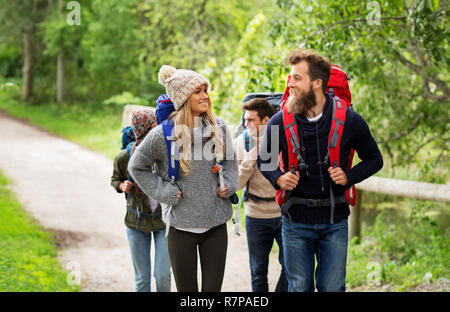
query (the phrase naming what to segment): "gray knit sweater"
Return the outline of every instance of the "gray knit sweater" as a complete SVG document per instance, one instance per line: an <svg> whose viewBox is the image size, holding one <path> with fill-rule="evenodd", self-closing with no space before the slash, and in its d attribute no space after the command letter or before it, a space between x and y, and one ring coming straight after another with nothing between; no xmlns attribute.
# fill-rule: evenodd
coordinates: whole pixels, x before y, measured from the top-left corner
<svg viewBox="0 0 450 312"><path fill-rule="evenodd" d="M217 195L217 188L219 181L217 174L211 172L215 164L215 159L190 160L190 175L184 176L181 169L176 182L172 185L168 173L168 154L162 126L160 124L150 132L136 149L129 162L128 170L135 181L147 195L160 202L168 205L163 205L163 221L175 227L184 228L211 228L226 222L232 217L232 206L229 198L223 199ZM226 143L226 155L223 164L224 182L228 189L228 197L236 192L238 181L238 168L230 133L224 121L217 118L218 124L223 132L223 138ZM192 153L196 149L213 146L209 138L192 143ZM181 199L177 202L177 193L179 189L182 193ZM151 169L156 162L158 171L153 173Z"/></svg>

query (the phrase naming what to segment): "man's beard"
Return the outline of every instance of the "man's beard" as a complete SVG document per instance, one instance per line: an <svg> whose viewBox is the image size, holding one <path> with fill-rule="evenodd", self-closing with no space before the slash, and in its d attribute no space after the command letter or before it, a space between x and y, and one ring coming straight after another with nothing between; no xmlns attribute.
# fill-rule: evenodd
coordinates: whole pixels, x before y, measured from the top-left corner
<svg viewBox="0 0 450 312"><path fill-rule="evenodd" d="M289 112L293 112L295 114L302 114L306 112L312 108L316 105L316 100L314 92L312 88L312 85L310 85L310 89L308 93L302 92L297 96L293 93L291 91L291 93L287 101L288 108Z"/></svg>

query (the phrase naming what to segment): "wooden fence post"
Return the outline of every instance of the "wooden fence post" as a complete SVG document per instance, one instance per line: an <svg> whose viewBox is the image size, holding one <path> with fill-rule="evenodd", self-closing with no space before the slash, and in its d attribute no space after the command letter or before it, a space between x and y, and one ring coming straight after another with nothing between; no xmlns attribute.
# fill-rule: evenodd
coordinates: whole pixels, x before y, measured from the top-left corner
<svg viewBox="0 0 450 312"><path fill-rule="evenodd" d="M351 208L349 231L350 233L349 238L350 240L355 237L359 237L358 241L362 240L361 239L361 217L362 209L363 201L362 203L363 197L363 190L359 190L355 193L357 193L356 204L356 206L350 206Z"/></svg>

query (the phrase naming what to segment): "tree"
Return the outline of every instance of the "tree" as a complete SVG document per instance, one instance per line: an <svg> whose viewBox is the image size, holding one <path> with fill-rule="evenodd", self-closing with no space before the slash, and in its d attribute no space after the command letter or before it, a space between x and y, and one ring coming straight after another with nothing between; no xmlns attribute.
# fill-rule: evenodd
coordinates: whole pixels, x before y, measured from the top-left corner
<svg viewBox="0 0 450 312"><path fill-rule="evenodd" d="M370 125L375 138L380 144L391 168L391 175L395 174L395 167L407 167L416 161L419 168L423 167L424 155L419 155L424 147L433 147L434 152L427 156L427 161L432 162L448 159L449 126L448 108L450 92L448 85L449 81L450 55L448 51L449 37L448 2L423 0L415 1L373 1L369 2L349 1L320 2L288 0L276 0L282 12L277 18L272 20L271 33L272 41L277 42L281 37L286 48L311 48L330 58L332 62L342 66L352 76L351 87L356 111L362 114Z"/></svg>
<svg viewBox="0 0 450 312"><path fill-rule="evenodd" d="M57 102L59 103L63 102L64 98L64 36L62 35L60 39L59 48L57 59ZM63 0L59 0L59 14L60 18L64 20L64 8L65 8Z"/></svg>
<svg viewBox="0 0 450 312"><path fill-rule="evenodd" d="M36 56L38 41L36 37L36 30L37 24L45 18L49 1L40 0L24 1L10 1L2 0L0 3L0 20L2 20L1 28L4 33L9 35L13 34L15 38L21 38L23 46L23 85L22 96L24 100L30 100L33 95L34 78L36 67Z"/></svg>

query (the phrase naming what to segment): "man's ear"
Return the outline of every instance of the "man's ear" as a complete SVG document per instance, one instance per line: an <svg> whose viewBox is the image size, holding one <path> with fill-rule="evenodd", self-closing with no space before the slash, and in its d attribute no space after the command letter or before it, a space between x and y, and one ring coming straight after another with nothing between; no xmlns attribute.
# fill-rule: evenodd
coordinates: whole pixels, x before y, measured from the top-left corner
<svg viewBox="0 0 450 312"><path fill-rule="evenodd" d="M267 125L267 124L270 119L270 117L269 116L265 116L262 120L261 122L263 125Z"/></svg>
<svg viewBox="0 0 450 312"><path fill-rule="evenodd" d="M313 89L318 89L322 90L322 86L323 82L322 79L317 79L313 81Z"/></svg>

